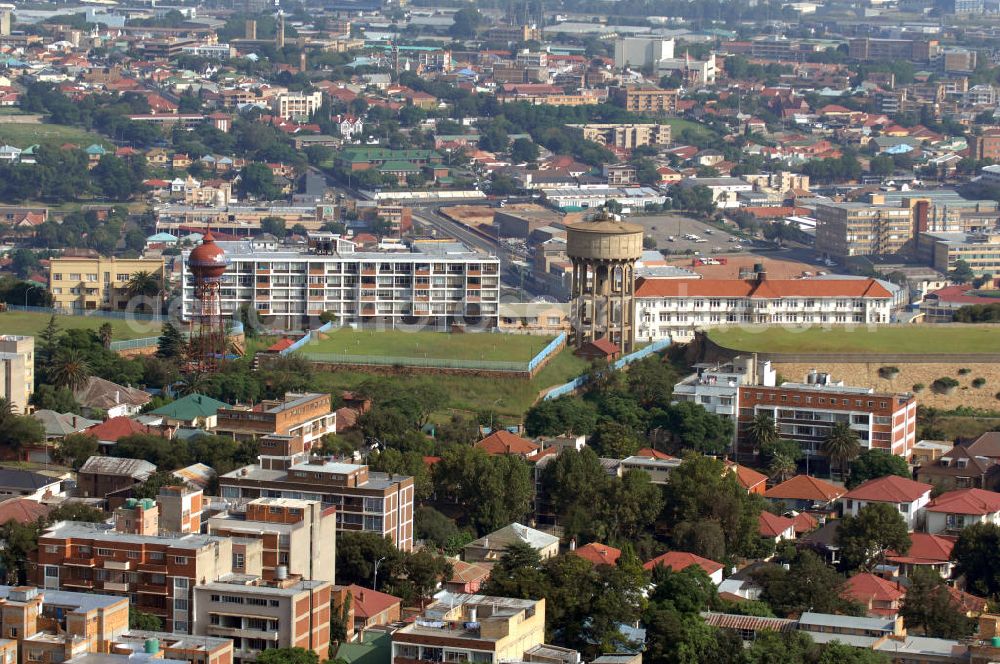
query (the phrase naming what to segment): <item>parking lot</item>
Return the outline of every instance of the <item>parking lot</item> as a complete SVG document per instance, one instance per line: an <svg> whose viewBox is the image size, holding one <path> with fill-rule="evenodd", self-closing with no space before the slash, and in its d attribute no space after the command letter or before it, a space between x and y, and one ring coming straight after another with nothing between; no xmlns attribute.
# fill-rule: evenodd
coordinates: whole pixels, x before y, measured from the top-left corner
<svg viewBox="0 0 1000 664"><path fill-rule="evenodd" d="M682 254L688 250L707 256L723 253L731 253L740 251L737 246L748 249L739 238L704 222L669 213L659 215L630 217L628 221L643 226L646 235L656 240L658 250L668 250L672 253ZM703 241L697 241L686 236L697 236Z"/></svg>

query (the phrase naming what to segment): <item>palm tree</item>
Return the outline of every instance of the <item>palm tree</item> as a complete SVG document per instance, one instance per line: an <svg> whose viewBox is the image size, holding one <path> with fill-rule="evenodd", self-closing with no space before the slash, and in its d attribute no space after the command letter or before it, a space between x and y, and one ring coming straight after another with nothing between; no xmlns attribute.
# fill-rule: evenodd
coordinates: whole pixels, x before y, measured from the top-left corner
<svg viewBox="0 0 1000 664"><path fill-rule="evenodd" d="M0 397L0 424L1 424L14 414L14 403L7 397Z"/></svg>
<svg viewBox="0 0 1000 664"><path fill-rule="evenodd" d="M797 466L795 461L787 456L782 454L775 454L768 469L770 477L777 483L782 483L792 474L796 472Z"/></svg>
<svg viewBox="0 0 1000 664"><path fill-rule="evenodd" d="M747 430L748 437L753 446L755 451L759 451L763 446L776 442L780 436L774 419L769 413L765 412L756 413Z"/></svg>
<svg viewBox="0 0 1000 664"><path fill-rule="evenodd" d="M834 424L822 446L822 451L830 461L832 478L832 469L834 464L840 467L841 477L845 474L848 463L860 454L860 446L858 434L845 422L839 422Z"/></svg>
<svg viewBox="0 0 1000 664"><path fill-rule="evenodd" d="M192 372L183 376L180 382L180 386L177 392L182 396L187 396L192 394L196 394L204 392L208 385L209 376L203 372Z"/></svg>
<svg viewBox="0 0 1000 664"><path fill-rule="evenodd" d="M113 327L109 322L105 322L99 327L98 336L105 349L110 349L113 338Z"/></svg>
<svg viewBox="0 0 1000 664"><path fill-rule="evenodd" d="M161 281L154 273L147 271L139 271L132 274L125 287L125 291L129 298L139 298L143 300L157 298L161 292ZM143 310L147 307L144 302L136 306L137 310Z"/></svg>
<svg viewBox="0 0 1000 664"><path fill-rule="evenodd" d="M65 387L74 392L83 388L87 383L91 375L91 370L86 360L77 349L66 349L58 352L49 370L49 375L54 386L58 388Z"/></svg>

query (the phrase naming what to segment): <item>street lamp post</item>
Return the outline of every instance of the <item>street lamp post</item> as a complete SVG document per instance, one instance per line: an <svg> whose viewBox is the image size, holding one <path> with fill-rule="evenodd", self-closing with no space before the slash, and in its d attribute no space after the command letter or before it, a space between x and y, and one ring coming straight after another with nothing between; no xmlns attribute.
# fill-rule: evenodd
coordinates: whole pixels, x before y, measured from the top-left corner
<svg viewBox="0 0 1000 664"><path fill-rule="evenodd" d="M28 294L33 290L43 290L38 285L28 284L24 292L24 306L27 307L28 305Z"/></svg>
<svg viewBox="0 0 1000 664"><path fill-rule="evenodd" d="M374 569L373 582L373 590L377 590L377 577L379 565L387 558L383 557L375 561Z"/></svg>

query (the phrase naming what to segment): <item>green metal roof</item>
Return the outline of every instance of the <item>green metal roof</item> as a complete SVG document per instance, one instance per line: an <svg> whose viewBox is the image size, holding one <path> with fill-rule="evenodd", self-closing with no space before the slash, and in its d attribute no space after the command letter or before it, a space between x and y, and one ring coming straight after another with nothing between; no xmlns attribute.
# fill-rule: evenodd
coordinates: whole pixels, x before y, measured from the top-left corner
<svg viewBox="0 0 1000 664"><path fill-rule="evenodd" d="M231 405L204 395L192 394L165 405L150 412L152 414L183 421L192 421L200 417L214 416L220 408L231 408Z"/></svg>

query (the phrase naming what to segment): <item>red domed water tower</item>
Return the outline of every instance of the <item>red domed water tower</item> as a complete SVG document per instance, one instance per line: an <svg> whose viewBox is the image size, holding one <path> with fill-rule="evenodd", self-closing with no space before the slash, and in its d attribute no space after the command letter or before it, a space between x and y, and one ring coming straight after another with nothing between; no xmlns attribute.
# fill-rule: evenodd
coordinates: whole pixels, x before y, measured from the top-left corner
<svg viewBox="0 0 1000 664"><path fill-rule="evenodd" d="M224 251L216 243L210 231L206 231L201 244L192 251L188 258L187 265L194 279L194 296L196 301L192 319L192 328L190 338L191 360L195 370L215 370L228 354L228 341L225 323L222 316L220 294L222 280L229 263Z"/></svg>

